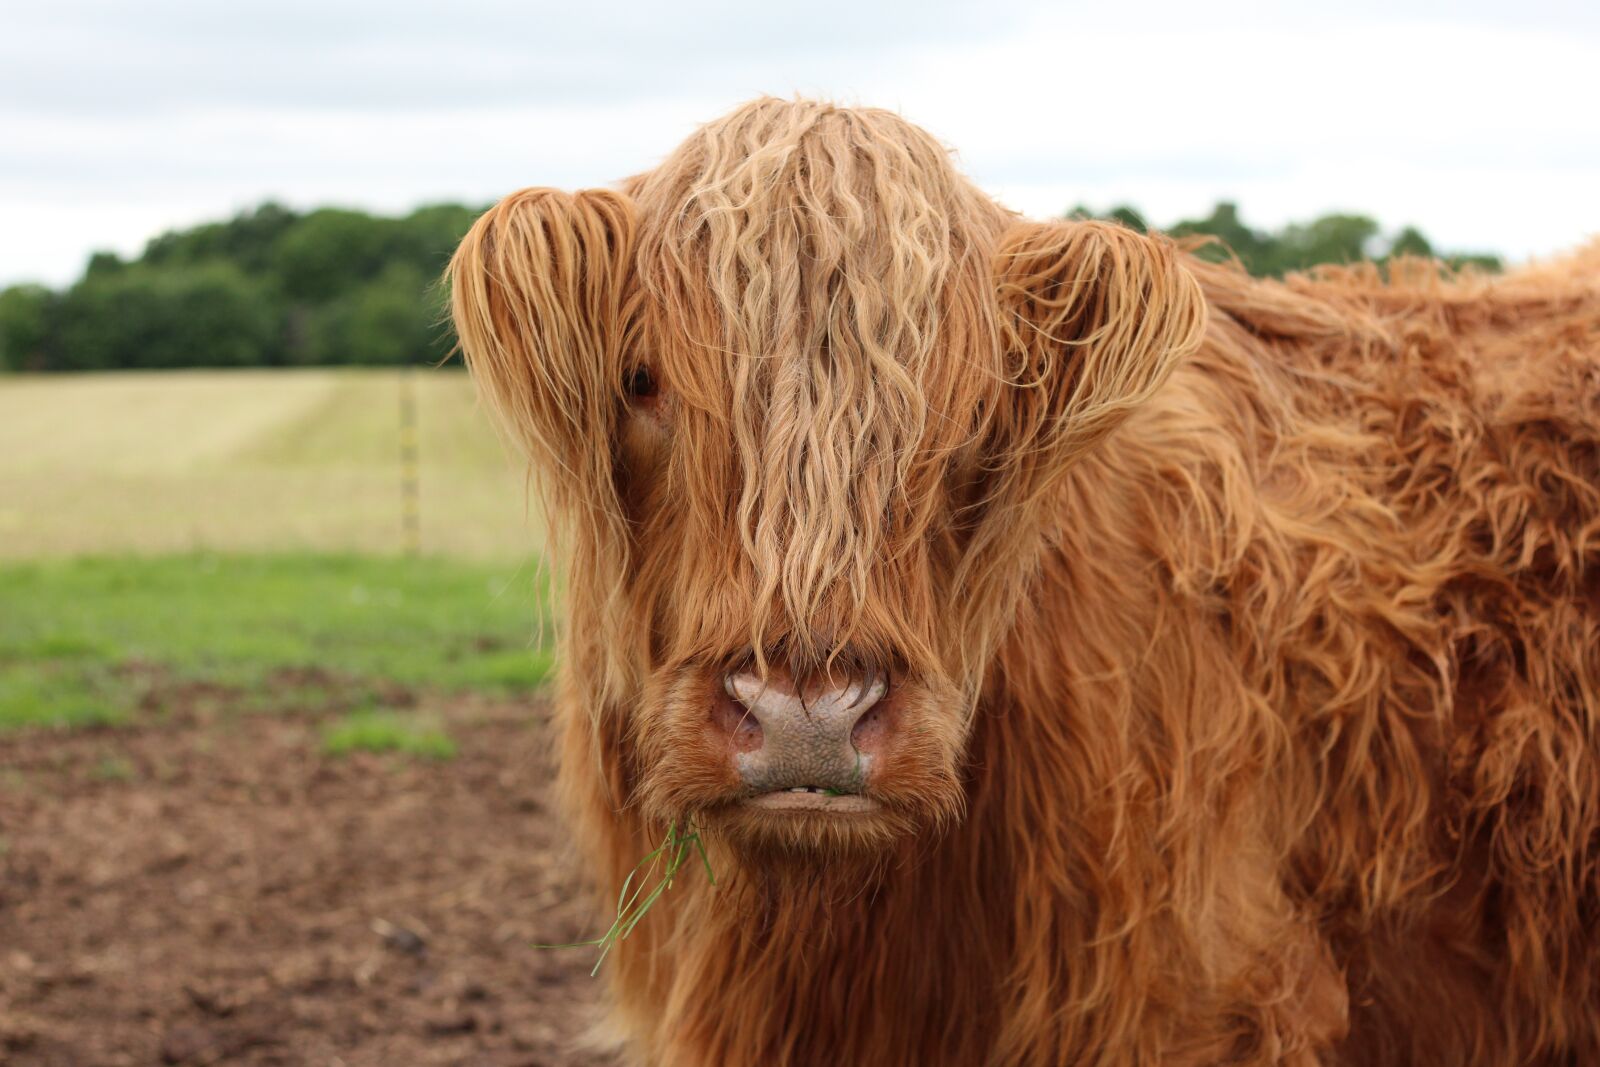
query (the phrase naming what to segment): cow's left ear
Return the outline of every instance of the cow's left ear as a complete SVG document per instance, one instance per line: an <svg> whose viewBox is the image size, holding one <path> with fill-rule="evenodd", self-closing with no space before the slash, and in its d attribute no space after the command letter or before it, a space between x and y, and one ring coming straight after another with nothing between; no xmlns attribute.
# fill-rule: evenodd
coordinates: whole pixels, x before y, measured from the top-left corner
<svg viewBox="0 0 1600 1067"><path fill-rule="evenodd" d="M1032 455L1040 461L1035 490L1101 440L1156 391L1179 362L1198 347L1206 320L1205 302L1198 283L1182 263L1179 250L1169 239L1143 235L1117 224L1083 221L1019 222L1002 236L995 263L1000 332L1013 394L1000 417L1001 447L1008 455Z"/></svg>

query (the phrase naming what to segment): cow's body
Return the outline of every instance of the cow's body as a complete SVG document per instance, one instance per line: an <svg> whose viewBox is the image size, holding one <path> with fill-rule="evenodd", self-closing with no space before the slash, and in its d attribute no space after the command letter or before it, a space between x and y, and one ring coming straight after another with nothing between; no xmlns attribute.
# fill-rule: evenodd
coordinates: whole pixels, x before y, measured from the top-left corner
<svg viewBox="0 0 1600 1067"><path fill-rule="evenodd" d="M1291 1064L1600 1064L1600 244L1569 260L1495 280L1444 280L1420 262L1392 285L1361 268L1276 283L1186 258L1208 321L1175 369L1045 487L1037 535L1015 567L1019 592L983 666L959 762L962 814L863 853L707 834L718 884L687 874L609 959L621 1032L640 1061L670 1067L710 1065ZM562 699L567 797L611 895L664 831L655 798L650 730L629 717L627 699L658 699L614 664L615 605L594 594L575 603Z"/></svg>

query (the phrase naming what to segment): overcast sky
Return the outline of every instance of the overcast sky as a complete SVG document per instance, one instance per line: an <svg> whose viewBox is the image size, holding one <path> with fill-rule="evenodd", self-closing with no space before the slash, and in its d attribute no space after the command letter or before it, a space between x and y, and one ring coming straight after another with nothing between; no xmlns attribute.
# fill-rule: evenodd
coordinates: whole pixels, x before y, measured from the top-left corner
<svg viewBox="0 0 1600 1067"><path fill-rule="evenodd" d="M955 148L966 171L1013 208L1048 217L1076 204L1135 203L1158 225L1206 212L1217 198L1238 199L1249 223L1264 227L1341 208L1375 215L1388 230L1415 223L1443 249L1497 251L1515 258L1554 254L1600 232L1600 3L1342 1L1296 17L1285 3L970 3L813 0L803 3L594 3L285 0L0 1L0 281L69 282L98 247L132 255L161 230L225 216L270 197L301 207L330 203L397 212L433 200L489 201L523 184L601 185L650 166L696 125L759 93L816 95L897 109Z"/></svg>

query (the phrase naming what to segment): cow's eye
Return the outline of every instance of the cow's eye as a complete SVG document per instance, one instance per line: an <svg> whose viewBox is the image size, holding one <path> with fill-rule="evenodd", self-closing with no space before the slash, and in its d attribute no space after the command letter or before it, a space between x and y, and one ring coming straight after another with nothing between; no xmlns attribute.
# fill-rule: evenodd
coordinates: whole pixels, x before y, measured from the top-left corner
<svg viewBox="0 0 1600 1067"><path fill-rule="evenodd" d="M628 371L625 380L625 389L630 399L639 400L645 400L657 397L659 390L658 384L648 367L639 365Z"/></svg>

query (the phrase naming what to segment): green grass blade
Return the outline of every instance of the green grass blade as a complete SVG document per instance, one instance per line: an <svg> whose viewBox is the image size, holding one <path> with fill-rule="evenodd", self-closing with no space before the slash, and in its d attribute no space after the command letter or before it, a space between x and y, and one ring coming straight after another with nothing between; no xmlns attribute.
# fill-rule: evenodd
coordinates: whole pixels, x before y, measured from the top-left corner
<svg viewBox="0 0 1600 1067"><path fill-rule="evenodd" d="M663 843L646 855L626 876L618 896L615 917L609 929L597 939L558 945L534 945L539 948L599 947L600 951L591 972L594 977L613 948L627 938L673 884L692 852L699 854L710 885L716 884L710 863L699 834L686 822L681 833L676 822L670 825Z"/></svg>

